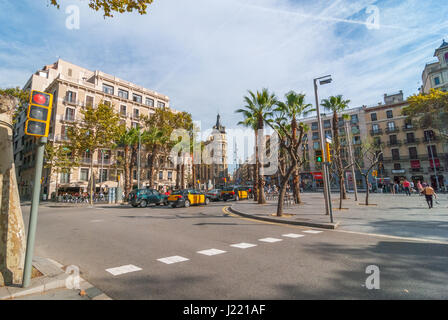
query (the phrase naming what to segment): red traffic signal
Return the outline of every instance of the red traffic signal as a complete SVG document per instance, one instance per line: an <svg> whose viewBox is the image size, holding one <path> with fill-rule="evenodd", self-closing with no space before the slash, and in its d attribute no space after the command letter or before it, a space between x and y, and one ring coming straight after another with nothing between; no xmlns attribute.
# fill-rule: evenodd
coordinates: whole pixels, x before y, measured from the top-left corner
<svg viewBox="0 0 448 320"><path fill-rule="evenodd" d="M27 120L25 124L25 134L35 136L45 137L48 136L51 116L52 104L52 100L53 98L51 94L37 91L33 90L30 96L30 103L28 107L27 114Z"/></svg>
<svg viewBox="0 0 448 320"><path fill-rule="evenodd" d="M37 91L32 91L30 104L34 104L42 106L49 107L51 102L51 96L50 94Z"/></svg>

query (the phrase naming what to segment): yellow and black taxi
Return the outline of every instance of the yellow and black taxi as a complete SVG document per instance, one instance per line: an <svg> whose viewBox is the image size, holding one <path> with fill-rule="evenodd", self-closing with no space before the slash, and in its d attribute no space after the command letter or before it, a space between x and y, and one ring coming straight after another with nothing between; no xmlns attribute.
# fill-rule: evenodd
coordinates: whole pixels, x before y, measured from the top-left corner
<svg viewBox="0 0 448 320"><path fill-rule="evenodd" d="M239 200L248 199L248 192L247 188L241 187L225 187L221 192L221 197L224 201L231 200L237 201Z"/></svg>
<svg viewBox="0 0 448 320"><path fill-rule="evenodd" d="M202 192L198 190L190 189L185 189L183 190L179 190L175 191L170 195L169 195L167 200L169 205L171 205L173 208L178 207L184 207L188 208L189 206L194 204L198 205L203 204L208 205L210 201L209 197L208 197Z"/></svg>

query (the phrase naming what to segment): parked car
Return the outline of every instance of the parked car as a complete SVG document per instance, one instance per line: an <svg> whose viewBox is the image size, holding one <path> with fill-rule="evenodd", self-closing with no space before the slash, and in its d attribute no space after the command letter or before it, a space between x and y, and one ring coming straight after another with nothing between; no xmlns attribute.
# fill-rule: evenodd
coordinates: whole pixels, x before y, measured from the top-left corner
<svg viewBox="0 0 448 320"><path fill-rule="evenodd" d="M222 190L220 189L213 189L208 191L207 190L206 194L209 198L210 200L214 201L218 201L222 200L221 193Z"/></svg>
<svg viewBox="0 0 448 320"><path fill-rule="evenodd" d="M225 187L221 192L221 196L224 201L231 200L237 201L239 200L248 199L248 191L243 187Z"/></svg>
<svg viewBox="0 0 448 320"><path fill-rule="evenodd" d="M204 193L198 190L190 189L181 190L175 191L168 197L168 202L173 208L182 206L188 208L190 205L197 204L197 205L202 204L208 205L211 199Z"/></svg>
<svg viewBox="0 0 448 320"><path fill-rule="evenodd" d="M147 205L153 203L157 205L167 205L168 203L167 196L159 193L156 189L138 189L130 192L128 200L133 207L147 207Z"/></svg>

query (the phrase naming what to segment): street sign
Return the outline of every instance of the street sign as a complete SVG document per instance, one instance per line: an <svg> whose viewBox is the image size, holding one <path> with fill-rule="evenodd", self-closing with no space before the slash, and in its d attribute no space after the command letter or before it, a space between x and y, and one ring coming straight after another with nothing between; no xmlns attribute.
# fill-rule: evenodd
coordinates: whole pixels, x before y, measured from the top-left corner
<svg viewBox="0 0 448 320"><path fill-rule="evenodd" d="M49 133L51 114L52 108L53 96L54 95L47 93L34 90L31 92L29 104L27 111L27 119L25 125L25 134L28 135L40 137L47 137Z"/></svg>

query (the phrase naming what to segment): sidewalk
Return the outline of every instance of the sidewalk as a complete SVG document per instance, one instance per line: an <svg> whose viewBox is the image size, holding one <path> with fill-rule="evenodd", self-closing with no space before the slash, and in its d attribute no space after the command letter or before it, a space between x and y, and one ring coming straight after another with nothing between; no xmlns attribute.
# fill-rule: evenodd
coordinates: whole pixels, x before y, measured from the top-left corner
<svg viewBox="0 0 448 320"><path fill-rule="evenodd" d="M36 256L33 260L33 267L39 271L41 275L31 279L30 285L26 288L16 285L0 287L0 300L111 300L109 297L76 274L79 272L75 266L71 266L65 267L53 260Z"/></svg>
<svg viewBox="0 0 448 320"><path fill-rule="evenodd" d="M395 195L389 194L370 194L369 206L364 205L365 193L359 193L359 202L354 201L354 193L348 193L348 199L343 201L343 208L339 211L339 194L332 193L332 202L334 225L330 224L330 217L325 214L325 205L323 195L315 193L301 193L303 203L299 205L284 206L284 217L275 217L277 205L276 201L269 201L264 205L259 205L252 200L235 202L229 202L232 212L250 218L279 223L293 224L321 228L325 228L356 232L403 237L418 238L439 241L448 242L448 198L446 194L439 195L438 200L433 209L429 209L423 196L416 194L409 196L402 194Z"/></svg>

